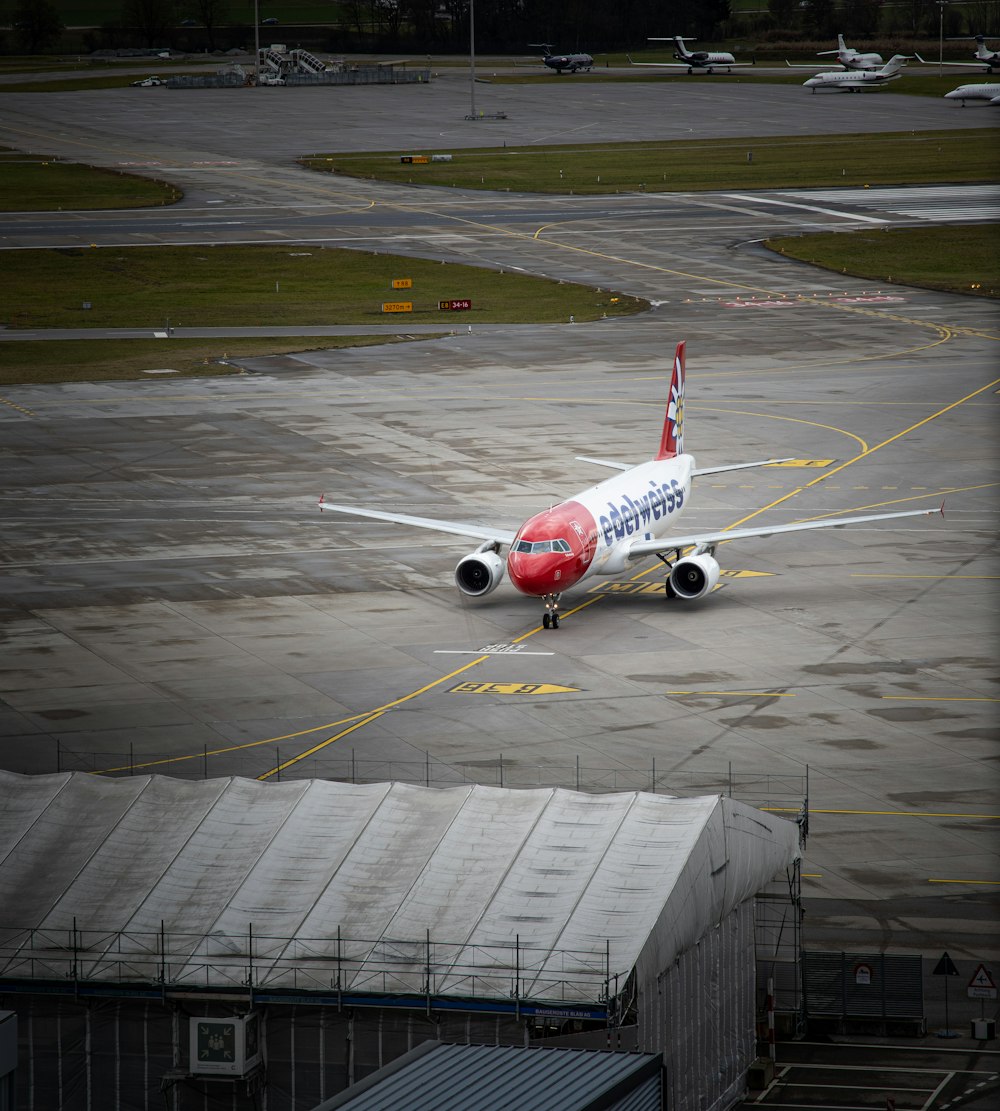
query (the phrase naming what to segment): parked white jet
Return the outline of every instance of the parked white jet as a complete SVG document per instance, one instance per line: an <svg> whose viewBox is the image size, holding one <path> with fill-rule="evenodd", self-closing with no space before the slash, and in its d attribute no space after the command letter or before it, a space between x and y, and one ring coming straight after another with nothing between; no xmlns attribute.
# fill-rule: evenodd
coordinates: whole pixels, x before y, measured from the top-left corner
<svg viewBox="0 0 1000 1111"><path fill-rule="evenodd" d="M901 76L900 71L909 56L895 55L877 71L855 71L817 74L803 82L805 87L810 87L814 93L820 88L836 88L854 91L870 87L876 87Z"/></svg>
<svg viewBox="0 0 1000 1111"><path fill-rule="evenodd" d="M919 54L915 55L920 62L927 65L938 65L957 66L965 68L980 69L990 72L1000 67L1000 51L991 51L987 48L985 35L976 35L975 39L977 47L972 59L967 62L938 62L923 59Z"/></svg>
<svg viewBox="0 0 1000 1111"><path fill-rule="evenodd" d="M516 590L544 601L543 627L558 628L560 594L592 576L626 574L637 561L655 554L668 568L665 589L667 598L698 599L710 593L718 583L721 568L714 555L719 543L799 531L860 525L877 521L934 514L938 509L916 510L665 536L690 502L694 477L787 461L781 458L698 469L694 457L684 453L683 432L685 377L685 342L677 344L659 448L652 460L636 465L588 457L579 460L623 471L530 518L517 531L331 503L321 496L319 508L478 539L483 542L456 565L455 584L464 595L479 597L494 591L507 571ZM510 546L506 559L499 553L503 545Z"/></svg>
<svg viewBox="0 0 1000 1111"><path fill-rule="evenodd" d="M862 53L853 48L846 47L843 34L838 34L838 50L824 51L818 52L818 56L835 55L837 61L824 64L834 66L839 65L845 70L875 70L883 65L883 60L881 55L877 53ZM816 64L793 64L786 60L786 66L793 68L816 68Z"/></svg>
<svg viewBox="0 0 1000 1111"><path fill-rule="evenodd" d="M991 83L978 83L962 85L944 95L946 99L960 100L963 108L967 99L974 99L985 100L992 104L1000 104L1000 83L993 82Z"/></svg>
<svg viewBox="0 0 1000 1111"><path fill-rule="evenodd" d="M717 69L724 69L730 73L732 67L748 66L756 63L750 62L737 62L730 52L687 51L684 46L684 42L693 40L680 36L672 37L650 37L648 41L674 43L673 57L679 61L671 63L636 63L628 56L631 65L661 68L686 69L689 74L696 69L704 70L711 74Z"/></svg>

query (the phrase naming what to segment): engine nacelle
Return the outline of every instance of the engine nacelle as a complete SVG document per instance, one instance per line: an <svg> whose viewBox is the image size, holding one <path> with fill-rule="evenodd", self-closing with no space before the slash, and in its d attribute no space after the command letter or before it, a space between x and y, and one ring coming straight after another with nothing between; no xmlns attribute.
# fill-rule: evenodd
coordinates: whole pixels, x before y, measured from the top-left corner
<svg viewBox="0 0 1000 1111"><path fill-rule="evenodd" d="M679 560L673 565L668 579L669 585L675 596L687 600L699 599L712 591L718 582L720 575L720 566L711 554L705 554L693 555Z"/></svg>
<svg viewBox="0 0 1000 1111"><path fill-rule="evenodd" d="M495 551L487 550L468 554L457 564L455 571L455 582L461 592L470 596L483 596L494 590L502 580L506 564L504 559Z"/></svg>

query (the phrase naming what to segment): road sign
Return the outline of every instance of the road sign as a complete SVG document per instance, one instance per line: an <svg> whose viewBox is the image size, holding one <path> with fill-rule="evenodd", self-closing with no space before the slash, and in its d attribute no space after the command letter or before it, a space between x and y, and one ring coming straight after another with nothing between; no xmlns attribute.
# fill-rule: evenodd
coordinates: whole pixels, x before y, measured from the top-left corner
<svg viewBox="0 0 1000 1111"><path fill-rule="evenodd" d="M989 970L981 963L970 980L968 987L968 994L969 998L996 999L998 994L996 985Z"/></svg>
<svg viewBox="0 0 1000 1111"><path fill-rule="evenodd" d="M934 975L958 976L958 970L946 951L942 956L933 970Z"/></svg>
<svg viewBox="0 0 1000 1111"><path fill-rule="evenodd" d="M396 290L401 289L408 289L413 287L413 281L409 278L402 278L398 279L393 279L391 285L392 289Z"/></svg>
<svg viewBox="0 0 1000 1111"><path fill-rule="evenodd" d="M439 301L439 310L444 311L456 311L471 310L472 306L470 299L454 299L452 300L445 300Z"/></svg>
<svg viewBox="0 0 1000 1111"><path fill-rule="evenodd" d="M403 312L405 313L412 312L412 302L387 302L382 304L382 313L388 313Z"/></svg>

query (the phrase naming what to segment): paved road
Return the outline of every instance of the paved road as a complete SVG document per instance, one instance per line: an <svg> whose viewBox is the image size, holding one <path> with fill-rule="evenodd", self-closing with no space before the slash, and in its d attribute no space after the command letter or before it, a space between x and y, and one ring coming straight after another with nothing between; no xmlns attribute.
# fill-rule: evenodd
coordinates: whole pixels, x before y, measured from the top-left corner
<svg viewBox="0 0 1000 1111"><path fill-rule="evenodd" d="M309 150L743 134L826 133L991 125L996 116L896 95L808 98L795 88L718 85L483 87L509 121L464 122L464 85L446 78L428 87L360 90L110 91L69 97L5 93L0 141L169 176L188 191L181 206L153 212L5 217L0 247L238 241L353 246L526 270L645 296L657 306L642 317L558 326L487 326L416 344L247 360L239 378L8 388L0 401L4 449L2 765L20 770L137 768L179 774L319 775L637 788L725 791L794 813L808 784L813 813L806 865L806 942L815 947L952 953L963 973L1000 954L994 929L997 885L996 731L996 305L981 300L838 278L762 251L755 242L768 234L913 222L906 197L753 193L543 199L397 187L307 175L292 160ZM428 515L510 523L598 477L576 454L643 459L658 433L670 354L678 338L689 340L689 443L704 465L788 453L798 464L701 482L687 522L698 528L948 503L946 517L727 548L725 589L698 606L666 606L653 569L569 598L562 630L541 635L536 605L505 587L477 603L457 599L450 572L465 549L448 538L316 513L319 491ZM506 693L546 684L560 693Z"/></svg>

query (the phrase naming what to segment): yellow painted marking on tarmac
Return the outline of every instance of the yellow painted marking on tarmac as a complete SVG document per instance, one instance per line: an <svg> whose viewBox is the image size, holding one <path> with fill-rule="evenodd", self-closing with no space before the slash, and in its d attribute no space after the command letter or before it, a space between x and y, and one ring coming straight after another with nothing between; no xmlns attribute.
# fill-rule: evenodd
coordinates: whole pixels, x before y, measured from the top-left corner
<svg viewBox="0 0 1000 1111"><path fill-rule="evenodd" d="M864 810L824 808L810 807L810 813L815 814L873 816L886 816L916 818L939 818L981 820L1000 820L1000 814L932 812L893 811L887 810ZM761 807L761 809L780 812L799 813L797 808L781 808Z"/></svg>
<svg viewBox="0 0 1000 1111"><path fill-rule="evenodd" d="M18 404L4 397L0 397L0 403L8 408L16 411L28 416L38 416L35 412L28 408Z"/></svg>
<svg viewBox="0 0 1000 1111"><path fill-rule="evenodd" d="M697 697L704 696L737 697L737 698L746 697L774 698L781 697L795 697L795 693L785 693L762 691L679 691L666 691L665 694L669 696L693 696Z"/></svg>
<svg viewBox="0 0 1000 1111"><path fill-rule="evenodd" d="M877 579L906 579L948 581L953 579L972 580L998 580L1000 576L980 575L952 575L944 574L934 575L912 574L851 573L850 577Z"/></svg>
<svg viewBox="0 0 1000 1111"><path fill-rule="evenodd" d="M478 683L469 681L457 685L449 689L446 693L453 694L459 693L463 694L542 695L561 693L575 693L580 692L581 688L550 684L514 683Z"/></svg>
<svg viewBox="0 0 1000 1111"><path fill-rule="evenodd" d="M802 873L800 878L822 878L823 874L815 873Z"/></svg>
<svg viewBox="0 0 1000 1111"><path fill-rule="evenodd" d="M841 472L850 466L869 457L908 434L945 415L961 405L1000 385L1000 378L971 392L870 448L866 448L861 453L819 476L799 488L750 513L727 528L737 528L768 510L780 505L806 490ZM831 516L840 515L843 511L822 515ZM916 498L900 500L921 500Z"/></svg>
<svg viewBox="0 0 1000 1111"><path fill-rule="evenodd" d="M952 884L984 885L995 886L1000 886L1000 881L980 880L952 879L934 878L928 878L927 882L933 883Z"/></svg>
<svg viewBox="0 0 1000 1111"><path fill-rule="evenodd" d="M768 464L768 467L779 468L824 468L831 465L836 461L833 459L793 459L778 463Z"/></svg>
<svg viewBox="0 0 1000 1111"><path fill-rule="evenodd" d="M884 700L897 700L926 702L930 701L957 702L989 702L991 703L1000 702L999 698L983 697L934 696L915 695L901 696L884 695L879 697Z"/></svg>

